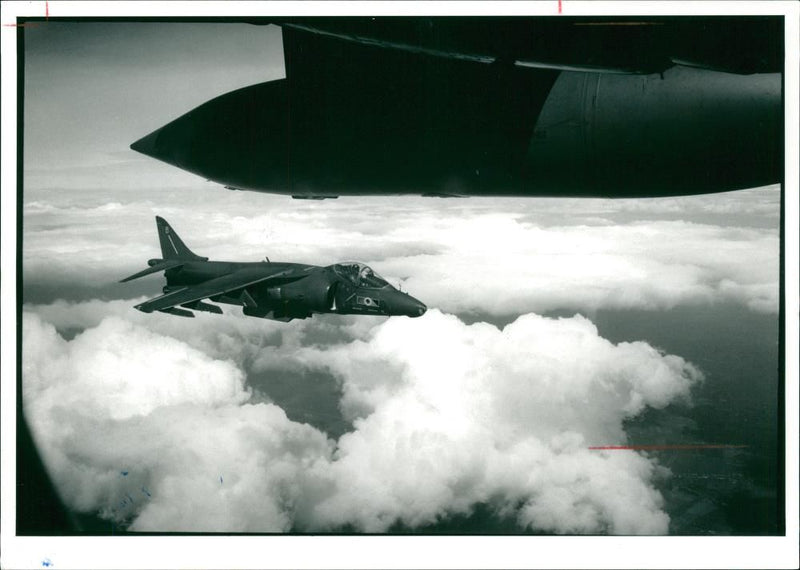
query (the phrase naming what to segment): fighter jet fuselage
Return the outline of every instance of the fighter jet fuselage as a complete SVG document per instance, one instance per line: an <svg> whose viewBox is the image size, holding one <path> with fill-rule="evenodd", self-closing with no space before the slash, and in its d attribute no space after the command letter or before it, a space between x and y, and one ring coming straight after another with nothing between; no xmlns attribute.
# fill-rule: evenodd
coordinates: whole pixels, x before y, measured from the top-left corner
<svg viewBox="0 0 800 570"><path fill-rule="evenodd" d="M407 294L396 289L366 265L358 262L345 262L323 267L303 264L265 261L261 262L244 262L210 261L191 252L164 219L156 217L163 257L149 260L149 268L122 280L127 281L163 270L167 281L162 296L137 305L137 309L147 313L158 311L179 316L193 317L193 310L222 314L221 307L205 301L242 306L244 315L284 321L311 317L315 313L355 314L419 317L426 311L425 305Z"/></svg>

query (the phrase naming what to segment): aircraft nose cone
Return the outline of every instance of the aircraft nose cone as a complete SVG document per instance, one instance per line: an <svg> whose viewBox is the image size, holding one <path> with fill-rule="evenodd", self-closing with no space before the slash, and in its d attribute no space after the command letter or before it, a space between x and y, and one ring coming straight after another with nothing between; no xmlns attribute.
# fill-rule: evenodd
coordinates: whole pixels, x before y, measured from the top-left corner
<svg viewBox="0 0 800 570"><path fill-rule="evenodd" d="M161 129L159 129L145 136L131 144L130 147L133 150L151 157L158 158L157 147L157 142Z"/></svg>
<svg viewBox="0 0 800 570"><path fill-rule="evenodd" d="M192 142L197 128L195 124L183 116L159 128L129 145L132 150L175 166L192 171L193 169L192 150L198 144Z"/></svg>
<svg viewBox="0 0 800 570"><path fill-rule="evenodd" d="M427 309L426 305L413 297L404 293L398 292L392 298L389 304L390 310L390 314L395 315L405 315L413 318L421 316L425 313Z"/></svg>

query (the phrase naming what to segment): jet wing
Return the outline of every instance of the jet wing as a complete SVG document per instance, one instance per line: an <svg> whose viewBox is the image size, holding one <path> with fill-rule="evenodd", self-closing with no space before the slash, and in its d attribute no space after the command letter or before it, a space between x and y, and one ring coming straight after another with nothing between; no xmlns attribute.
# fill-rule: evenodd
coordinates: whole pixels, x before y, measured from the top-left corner
<svg viewBox="0 0 800 570"><path fill-rule="evenodd" d="M307 274L299 274L293 269L281 271L266 275L261 267L256 270L247 268L192 286L168 293L135 306L138 310L148 313L155 311L163 311L177 306L202 300L213 296L230 293L253 285L273 280L282 282L295 281L303 278Z"/></svg>
<svg viewBox="0 0 800 570"><path fill-rule="evenodd" d="M471 18L446 17L338 18L291 18L275 22L287 32L311 34L357 45L379 59L381 49L462 61L489 64L497 62L525 67L566 71L583 71L618 74L648 74L662 72L676 64L741 74L781 72L783 59L781 19L753 16L713 17L611 17L587 16L562 18L491 17ZM304 70L292 68L297 58L289 51L296 48L290 43L284 45L287 79ZM332 54L330 49L310 55L323 65L330 62ZM303 42L303 50L315 49Z"/></svg>

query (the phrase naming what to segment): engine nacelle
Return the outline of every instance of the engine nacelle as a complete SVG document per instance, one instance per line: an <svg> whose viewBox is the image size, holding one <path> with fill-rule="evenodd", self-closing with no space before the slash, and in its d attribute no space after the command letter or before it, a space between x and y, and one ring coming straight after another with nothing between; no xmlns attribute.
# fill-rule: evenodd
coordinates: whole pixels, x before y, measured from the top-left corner
<svg viewBox="0 0 800 570"><path fill-rule="evenodd" d="M309 198L391 194L584 197L624 198L702 194L768 185L781 181L784 144L781 73L775 55L784 53L779 35L770 23L760 51L773 64L761 65L759 57L731 55L711 36L704 38L701 28L678 32L671 44L658 49L659 24L628 42L629 52L613 50L623 68L647 60L642 75L531 68L507 60L486 64L445 57L432 57L396 49L377 49L319 34L283 29L288 78L245 87L213 99L132 144L131 148L227 186ZM671 56L693 65L720 66L724 69L770 71L744 75L672 64ZM575 53L590 67L596 52L574 36ZM533 34L524 34L524 25L515 45L548 47ZM730 38L730 25L722 22L716 37ZM634 46L643 41L647 51L637 56ZM743 36L760 38L762 28L754 22L758 31ZM594 36L598 47L612 44ZM440 37L478 37L444 34Z"/></svg>
<svg viewBox="0 0 800 570"><path fill-rule="evenodd" d="M286 307L306 311L329 311L332 305L335 291L334 280L324 272L318 272L296 282L280 286L267 288L258 299L258 304L274 307Z"/></svg>

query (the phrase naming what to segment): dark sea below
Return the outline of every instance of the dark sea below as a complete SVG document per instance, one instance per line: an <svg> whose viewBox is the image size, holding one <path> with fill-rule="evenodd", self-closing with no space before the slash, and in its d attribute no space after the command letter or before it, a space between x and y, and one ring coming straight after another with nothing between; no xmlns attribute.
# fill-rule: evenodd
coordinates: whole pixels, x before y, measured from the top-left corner
<svg viewBox="0 0 800 570"><path fill-rule="evenodd" d="M614 342L639 339L672 354L679 355L699 367L705 375L705 381L693 390L692 406L670 406L662 410L650 409L625 425L631 444L715 444L737 446L718 449L682 449L650 452L673 473L660 487L665 499L665 509L671 518L670 533L678 535L783 535L782 472L782 451L779 447L779 321L776 315L756 313L738 306L719 305L714 307L682 307L666 312L626 311L601 311L593 318L602 336Z"/></svg>

